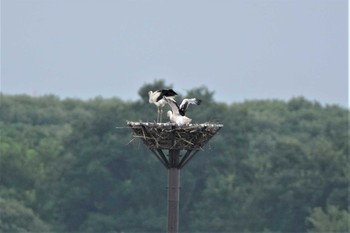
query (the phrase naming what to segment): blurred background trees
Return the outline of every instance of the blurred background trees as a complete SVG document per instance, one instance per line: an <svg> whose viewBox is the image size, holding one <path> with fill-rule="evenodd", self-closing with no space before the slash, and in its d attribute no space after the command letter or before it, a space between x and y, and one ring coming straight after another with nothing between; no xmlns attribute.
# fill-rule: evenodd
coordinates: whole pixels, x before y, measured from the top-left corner
<svg viewBox="0 0 350 233"><path fill-rule="evenodd" d="M54 96L33 97L22 95L1 95L0 118L1 133L0 150L0 232L163 232L166 225L166 171L153 155L137 140L132 141L132 132L126 126L126 121L156 121L156 107L148 103L148 91L173 87L160 80L145 85L139 89L140 100L132 102L117 98L105 99L99 97L85 101L74 99L60 99ZM182 172L182 181L180 211L180 231L187 232L349 232L349 184L350 180L348 110L337 106L323 106L299 96L286 102L277 100L256 100L230 104L216 102L212 91L205 87L199 87L178 95L178 102L184 97L196 97L204 100L201 105L189 109L188 114L195 123L211 122L224 124L223 128Z"/></svg>

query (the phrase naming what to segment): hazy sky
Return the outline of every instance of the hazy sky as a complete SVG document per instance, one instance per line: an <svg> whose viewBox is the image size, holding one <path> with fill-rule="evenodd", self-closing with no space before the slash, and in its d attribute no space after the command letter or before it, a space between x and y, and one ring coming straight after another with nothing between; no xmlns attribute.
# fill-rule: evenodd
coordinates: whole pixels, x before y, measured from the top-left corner
<svg viewBox="0 0 350 233"><path fill-rule="evenodd" d="M138 100L138 89L146 83L151 83L156 79L163 79L168 84L172 84L175 90L183 94L188 90L204 85L215 92L215 100L229 103L253 99L270 99L275 98L287 100L294 96L301 96L324 103L348 106L348 4L346 0L198 0L177 1L133 0L1 0L1 91L8 94L24 93L31 95L55 94L64 97L92 98L96 96L110 97L116 96L126 100Z"/></svg>

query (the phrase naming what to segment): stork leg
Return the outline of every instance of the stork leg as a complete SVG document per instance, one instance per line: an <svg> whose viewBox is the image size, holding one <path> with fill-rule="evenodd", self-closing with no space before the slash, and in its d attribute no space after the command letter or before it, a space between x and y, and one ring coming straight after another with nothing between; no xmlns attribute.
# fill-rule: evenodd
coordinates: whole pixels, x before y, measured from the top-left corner
<svg viewBox="0 0 350 233"><path fill-rule="evenodd" d="M157 107L157 123L159 123L160 117L160 109L161 108Z"/></svg>
<svg viewBox="0 0 350 233"><path fill-rule="evenodd" d="M164 109L160 108L160 121L159 121L161 124L162 120L163 110Z"/></svg>

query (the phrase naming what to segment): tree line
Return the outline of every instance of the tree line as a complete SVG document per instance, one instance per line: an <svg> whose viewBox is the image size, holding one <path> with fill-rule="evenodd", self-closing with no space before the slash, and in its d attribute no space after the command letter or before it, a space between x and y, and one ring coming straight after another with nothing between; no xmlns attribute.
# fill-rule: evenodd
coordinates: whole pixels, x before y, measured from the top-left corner
<svg viewBox="0 0 350 233"><path fill-rule="evenodd" d="M156 106L148 104L147 91L173 87L160 80L142 86L139 90L140 100L128 102L118 98L105 99L100 96L90 100L62 99L52 95L37 97L1 94L0 119L1 132L0 149L0 232L163 232L166 228L166 198L167 171L140 140L132 140L132 131L126 126L126 121L156 121ZM180 232L349 232L349 183L350 179L348 109L335 105L324 105L298 96L287 101L275 100L254 100L229 104L215 101L213 92L204 87L198 87L178 96L177 100L186 97L196 97L202 99L202 105L189 109L188 114L195 123L213 122L225 125L181 172L180 214Z"/></svg>

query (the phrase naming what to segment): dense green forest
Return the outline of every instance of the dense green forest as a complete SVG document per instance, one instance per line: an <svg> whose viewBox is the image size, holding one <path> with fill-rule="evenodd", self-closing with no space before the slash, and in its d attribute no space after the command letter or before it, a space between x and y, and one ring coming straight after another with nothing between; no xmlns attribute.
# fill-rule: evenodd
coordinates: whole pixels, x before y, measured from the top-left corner
<svg viewBox="0 0 350 233"><path fill-rule="evenodd" d="M126 121L156 121L156 106L148 103L147 91L171 87L160 80L140 87L138 101L127 101L117 98L106 99L99 97L90 100L62 99L55 96L32 97L24 95L1 95L0 120L1 129L0 160L0 232L164 232L166 228L166 192L167 171L140 140L132 140L132 131L126 126ZM188 114L193 119L193 123L215 122L225 125L181 172L180 232L349 232L349 182L350 178L348 109L333 105L322 105L299 96L288 101L272 100L254 100L231 104L215 102L213 92L204 87L198 87L178 96L177 101L187 96L203 99L202 105L189 109Z"/></svg>

